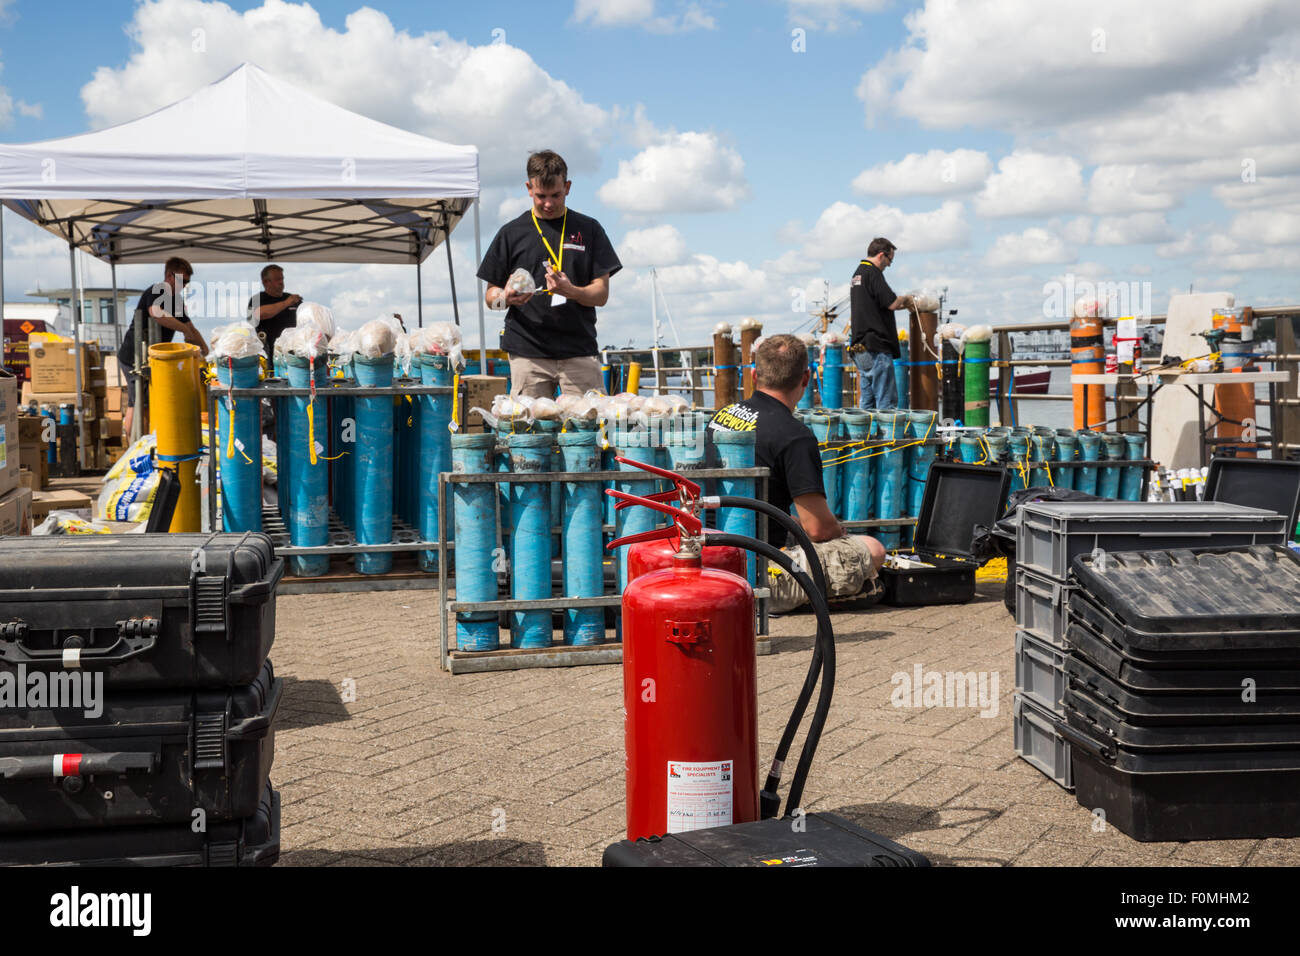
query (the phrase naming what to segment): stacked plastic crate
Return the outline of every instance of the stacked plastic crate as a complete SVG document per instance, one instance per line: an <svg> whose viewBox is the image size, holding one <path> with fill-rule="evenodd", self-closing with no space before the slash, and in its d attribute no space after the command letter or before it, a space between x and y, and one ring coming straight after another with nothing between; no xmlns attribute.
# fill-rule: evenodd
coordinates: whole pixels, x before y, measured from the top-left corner
<svg viewBox="0 0 1300 956"><path fill-rule="evenodd" d="M1016 572L1016 690L1013 706L1015 751L1020 756L1066 789L1074 790L1070 737L1063 732L1068 659L1070 654L1071 599L1078 586L1070 567L1077 556L1137 550L1219 547L1284 543L1287 519L1271 512L1218 502L1154 502L1086 501L1029 503L1021 507L1017 529Z"/></svg>
<svg viewBox="0 0 1300 956"><path fill-rule="evenodd" d="M0 865L48 864L248 866L273 864L279 856L279 797L269 780L274 748L274 723L283 688L267 656L274 637L276 587L285 567L264 534L143 534L127 535L0 539Z"/></svg>
<svg viewBox="0 0 1300 956"><path fill-rule="evenodd" d="M1077 558L1073 569L1079 585L1072 598L1063 732L1071 739L1078 802L1137 840L1247 839L1300 836L1300 557L1283 545L1244 548L1111 553Z"/></svg>

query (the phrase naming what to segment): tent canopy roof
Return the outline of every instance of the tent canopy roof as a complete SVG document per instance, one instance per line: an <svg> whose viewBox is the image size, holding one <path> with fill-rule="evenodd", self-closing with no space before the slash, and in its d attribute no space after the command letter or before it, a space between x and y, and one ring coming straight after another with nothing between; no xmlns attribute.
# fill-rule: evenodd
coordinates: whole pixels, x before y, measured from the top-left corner
<svg viewBox="0 0 1300 956"><path fill-rule="evenodd" d="M96 257L114 263L155 262L177 254L196 262L260 261L418 263L449 234L479 192L477 149L447 144L369 119L303 92L248 63L185 99L130 122L99 131L31 144L0 145L0 196L10 209Z"/></svg>

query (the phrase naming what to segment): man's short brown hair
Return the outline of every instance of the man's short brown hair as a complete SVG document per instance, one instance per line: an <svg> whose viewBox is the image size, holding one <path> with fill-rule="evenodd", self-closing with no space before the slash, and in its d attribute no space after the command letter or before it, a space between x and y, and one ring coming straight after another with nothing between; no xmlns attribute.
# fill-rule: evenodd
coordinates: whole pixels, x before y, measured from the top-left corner
<svg viewBox="0 0 1300 956"><path fill-rule="evenodd" d="M878 237L873 239L869 245L867 255L869 259L880 253L893 254L897 247L890 241L882 237Z"/></svg>
<svg viewBox="0 0 1300 956"><path fill-rule="evenodd" d="M759 388L788 392L798 387L801 383L803 374L808 367L807 345L796 336L789 334L779 334L764 338L754 354L756 383Z"/></svg>
<svg viewBox="0 0 1300 956"><path fill-rule="evenodd" d="M283 268L274 264L270 264L263 268L260 273L260 278L263 283L265 282L269 274L273 272L279 272L283 275Z"/></svg>
<svg viewBox="0 0 1300 956"><path fill-rule="evenodd" d="M564 160L555 152L548 150L531 153L526 168L528 181L535 180L543 186L548 186L557 182L562 183L567 182L567 166Z"/></svg>
<svg viewBox="0 0 1300 956"><path fill-rule="evenodd" d="M166 262L164 269L165 275L180 274L187 276L193 276L193 268L189 262L183 258L178 256L169 258Z"/></svg>

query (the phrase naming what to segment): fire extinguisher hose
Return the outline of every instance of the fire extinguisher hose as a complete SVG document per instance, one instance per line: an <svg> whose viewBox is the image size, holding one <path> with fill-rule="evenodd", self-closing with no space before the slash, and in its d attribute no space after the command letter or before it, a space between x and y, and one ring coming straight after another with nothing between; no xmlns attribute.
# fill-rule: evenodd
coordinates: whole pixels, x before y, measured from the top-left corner
<svg viewBox="0 0 1300 956"><path fill-rule="evenodd" d="M823 592L816 587L808 575L796 568L789 556L774 546L745 536L722 533L709 535L709 544L742 548L763 556L790 574L806 593L817 617L816 647L821 648L821 685L816 707L808 729L786 801L786 816L799 807L804 786L828 715L834 688L835 660L834 640L828 605Z"/></svg>
<svg viewBox="0 0 1300 956"><path fill-rule="evenodd" d="M815 643L807 675L779 743L765 784L760 794L761 815L764 820L778 815L780 805L779 788L782 769L817 683L822 665L821 637ZM802 526L795 518L765 501L734 496L717 496L699 499L702 507L735 507L748 508L763 513L786 529L799 545L805 554L813 583L823 596L827 593L824 572L811 540Z"/></svg>

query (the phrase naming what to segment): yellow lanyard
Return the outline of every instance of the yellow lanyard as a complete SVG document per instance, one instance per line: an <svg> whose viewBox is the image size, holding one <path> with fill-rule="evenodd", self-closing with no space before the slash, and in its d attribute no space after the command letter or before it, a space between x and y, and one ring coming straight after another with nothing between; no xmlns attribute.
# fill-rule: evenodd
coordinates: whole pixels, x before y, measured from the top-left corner
<svg viewBox="0 0 1300 956"><path fill-rule="evenodd" d="M547 251L555 271L561 273L564 247L564 239L567 228L567 208L566 208L560 232L560 250L558 256L540 229L540 224L536 216L535 211L531 211L532 219L540 237ZM548 294L553 294L552 290L538 290L544 291Z"/></svg>

